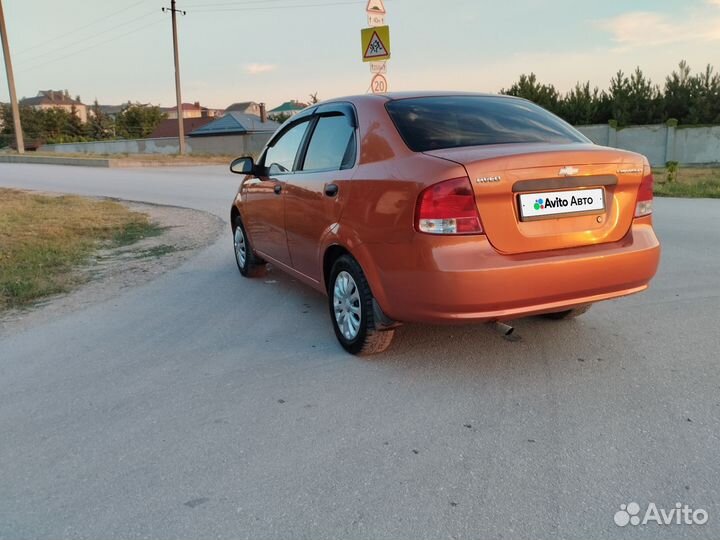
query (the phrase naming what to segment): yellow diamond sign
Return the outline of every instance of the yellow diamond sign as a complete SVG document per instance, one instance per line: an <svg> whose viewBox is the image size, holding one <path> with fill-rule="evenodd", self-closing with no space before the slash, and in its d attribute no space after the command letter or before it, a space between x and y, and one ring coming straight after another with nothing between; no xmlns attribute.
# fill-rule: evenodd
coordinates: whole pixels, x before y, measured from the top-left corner
<svg viewBox="0 0 720 540"><path fill-rule="evenodd" d="M390 59L390 37L389 26L383 26L365 28L361 30L362 52L364 62L371 62Z"/></svg>

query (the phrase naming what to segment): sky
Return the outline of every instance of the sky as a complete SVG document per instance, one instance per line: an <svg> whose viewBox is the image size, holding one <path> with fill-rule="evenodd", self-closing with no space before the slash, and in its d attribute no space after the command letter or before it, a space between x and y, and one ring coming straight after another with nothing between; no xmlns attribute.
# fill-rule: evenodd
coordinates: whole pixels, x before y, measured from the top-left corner
<svg viewBox="0 0 720 540"><path fill-rule="evenodd" d="M605 89L618 68L630 73L638 64L653 81L660 84L683 58L698 72L709 63L720 71L720 0L507 0L503 2L483 0L384 0L391 33L392 58L388 64L389 90L452 90L496 92L511 85L523 73L535 72L540 80L565 91L581 80ZM188 11L178 22L183 100L221 109L236 101L266 102L270 109L289 99L305 100L316 91L321 99L367 92L371 78L368 65L361 61L360 29L367 25L365 10L367 0L178 0L178 8ZM171 0L3 0L18 95L30 97L45 89L68 89L72 96L79 95L85 103L117 104L129 101L173 106L175 97L170 15L160 10ZM0 71L0 101L9 101L5 73Z"/></svg>

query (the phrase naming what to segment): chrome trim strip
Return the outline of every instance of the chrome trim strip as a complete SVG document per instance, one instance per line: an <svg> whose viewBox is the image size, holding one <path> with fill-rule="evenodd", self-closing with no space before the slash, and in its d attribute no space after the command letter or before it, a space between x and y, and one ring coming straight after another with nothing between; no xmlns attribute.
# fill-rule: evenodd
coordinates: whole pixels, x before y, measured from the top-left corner
<svg viewBox="0 0 720 540"><path fill-rule="evenodd" d="M585 187L614 186L618 183L617 176L609 175L604 175L600 176L576 177L550 179L522 180L514 183L512 189L512 193L557 190Z"/></svg>

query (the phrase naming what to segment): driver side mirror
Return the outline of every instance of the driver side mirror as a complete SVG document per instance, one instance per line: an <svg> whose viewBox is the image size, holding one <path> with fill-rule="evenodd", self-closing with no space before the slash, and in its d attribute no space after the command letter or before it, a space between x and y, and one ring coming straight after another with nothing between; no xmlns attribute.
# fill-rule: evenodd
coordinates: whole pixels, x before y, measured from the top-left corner
<svg viewBox="0 0 720 540"><path fill-rule="evenodd" d="M252 157L240 157L233 160L230 166L230 170L232 173L239 174L248 175L253 173L255 169L254 161Z"/></svg>

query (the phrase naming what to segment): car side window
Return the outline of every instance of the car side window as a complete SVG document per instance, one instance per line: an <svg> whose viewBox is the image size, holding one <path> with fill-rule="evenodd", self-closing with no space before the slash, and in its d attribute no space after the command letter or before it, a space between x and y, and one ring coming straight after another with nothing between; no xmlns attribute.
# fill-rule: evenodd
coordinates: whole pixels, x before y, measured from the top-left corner
<svg viewBox="0 0 720 540"><path fill-rule="evenodd" d="M303 171L336 170L351 168L354 164L356 149L355 130L348 117L343 114L332 115L319 117L308 146L302 168Z"/></svg>
<svg viewBox="0 0 720 540"><path fill-rule="evenodd" d="M275 142L273 146L268 147L265 154L264 165L268 175L286 174L292 172L295 160L302 141L309 124L307 120L292 127L287 131Z"/></svg>

